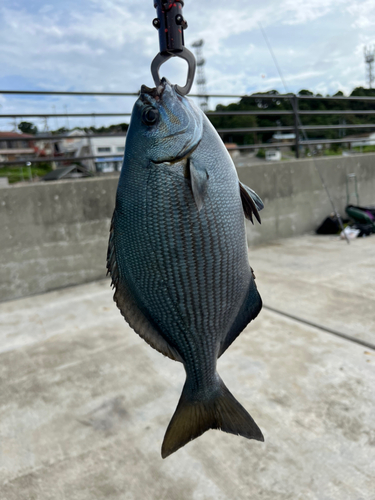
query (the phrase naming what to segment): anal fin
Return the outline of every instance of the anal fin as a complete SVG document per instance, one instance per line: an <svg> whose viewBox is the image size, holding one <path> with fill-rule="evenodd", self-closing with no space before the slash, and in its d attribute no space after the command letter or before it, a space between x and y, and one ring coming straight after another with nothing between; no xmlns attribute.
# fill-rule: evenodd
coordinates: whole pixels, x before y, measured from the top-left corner
<svg viewBox="0 0 375 500"><path fill-rule="evenodd" d="M242 332L249 322L256 318L262 309L262 300L256 286L254 279L251 279L251 281L247 295L239 311L235 320L226 336L220 345L219 358L234 341L240 334Z"/></svg>

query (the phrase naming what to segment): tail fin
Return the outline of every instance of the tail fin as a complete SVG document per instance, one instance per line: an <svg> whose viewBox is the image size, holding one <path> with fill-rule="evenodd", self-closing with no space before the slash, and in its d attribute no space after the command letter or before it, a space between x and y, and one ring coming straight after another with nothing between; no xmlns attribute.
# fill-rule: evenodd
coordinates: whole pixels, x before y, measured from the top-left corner
<svg viewBox="0 0 375 500"><path fill-rule="evenodd" d="M162 459L167 457L192 440L200 436L206 431L210 429L220 429L225 432L264 442L264 438L261 431L253 419L249 414L234 397L227 388L219 376L218 378L218 388L209 399L196 399L189 389L186 382L176 410L170 422L166 432L162 446Z"/></svg>

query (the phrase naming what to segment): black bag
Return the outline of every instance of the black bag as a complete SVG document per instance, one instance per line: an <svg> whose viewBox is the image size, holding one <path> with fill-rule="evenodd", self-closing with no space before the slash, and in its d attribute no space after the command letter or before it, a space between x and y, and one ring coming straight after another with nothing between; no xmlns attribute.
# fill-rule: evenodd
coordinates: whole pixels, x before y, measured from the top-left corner
<svg viewBox="0 0 375 500"><path fill-rule="evenodd" d="M332 216L327 217L323 222L318 228L316 231L316 234L332 235L337 234L340 230L340 225L335 215L330 215Z"/></svg>

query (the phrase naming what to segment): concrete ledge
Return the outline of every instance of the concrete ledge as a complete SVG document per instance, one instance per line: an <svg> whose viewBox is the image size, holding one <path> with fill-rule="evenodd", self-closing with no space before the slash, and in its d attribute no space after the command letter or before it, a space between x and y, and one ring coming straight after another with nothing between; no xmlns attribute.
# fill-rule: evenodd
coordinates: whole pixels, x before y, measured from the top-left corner
<svg viewBox="0 0 375 500"><path fill-rule="evenodd" d="M0 301L41 293L51 290L104 278L109 225L114 206L118 176L69 181L63 181L16 186L0 190L0 224L1 232L0 255ZM248 240L251 245L257 245L280 238L299 235L313 230L333 210L316 171L312 160L258 164L238 169L240 179L254 189L263 199L266 207L262 213L262 224L248 225ZM354 172L357 176L361 204L375 203L375 155L360 155L353 157L342 157L324 158L316 160L339 211L343 214L346 201L346 174Z"/></svg>
<svg viewBox="0 0 375 500"><path fill-rule="evenodd" d="M92 281L105 277L106 272L105 265L109 227L114 205L118 177L111 177L69 181L62 181L18 186L1 190L0 226L2 231L0 261L0 300L7 300Z"/></svg>
<svg viewBox="0 0 375 500"><path fill-rule="evenodd" d="M296 161L258 164L247 167L238 168L238 173L241 181L253 188L263 199L266 208L261 212L262 225L248 223L248 239L250 244L261 244L281 238L301 235L315 230L325 217L329 215L333 210L326 192L322 184L312 159ZM356 174L361 204L375 204L375 155L358 155L350 157L343 157L319 158L315 160L316 164L333 199L335 205L340 214L344 217L347 197L346 176L350 172ZM355 196L351 196L351 203L356 204ZM354 185L350 190L354 193Z"/></svg>

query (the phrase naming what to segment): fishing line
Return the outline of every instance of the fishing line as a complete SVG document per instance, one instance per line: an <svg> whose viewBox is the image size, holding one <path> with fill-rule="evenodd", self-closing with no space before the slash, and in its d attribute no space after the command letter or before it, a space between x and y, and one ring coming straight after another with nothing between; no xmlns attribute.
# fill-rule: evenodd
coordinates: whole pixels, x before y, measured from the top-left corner
<svg viewBox="0 0 375 500"><path fill-rule="evenodd" d="M325 190L331 204L334 213L344 234L346 240L349 245L351 243L348 236L345 232L342 220L335 206L327 186L321 173L317 165L311 146L307 144L307 146L310 151L314 166L317 172L323 187ZM265 41L272 57L279 75L284 87L286 93L289 94L290 93L280 67L279 66L276 57L274 53L264 30L261 24L262 23L258 23L259 26ZM309 140L308 139L306 132L302 127L302 123L299 115L297 112L294 101L292 99L290 100L293 110L294 114L297 118L298 126L303 136L305 141Z"/></svg>

